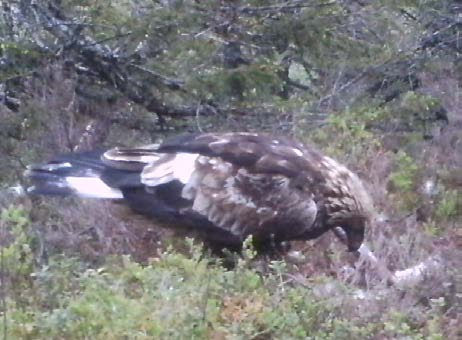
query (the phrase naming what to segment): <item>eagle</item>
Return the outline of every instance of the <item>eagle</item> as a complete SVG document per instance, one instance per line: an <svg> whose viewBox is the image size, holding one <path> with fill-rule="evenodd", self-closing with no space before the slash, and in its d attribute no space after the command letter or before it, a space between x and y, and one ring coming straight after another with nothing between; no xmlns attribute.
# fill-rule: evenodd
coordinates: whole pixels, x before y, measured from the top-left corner
<svg viewBox="0 0 462 340"><path fill-rule="evenodd" d="M262 247L278 245L294 240L307 240L316 238L330 230L340 230L349 251L356 251L363 243L366 226L370 223L373 210L372 201L358 176L338 162L322 153L315 148L288 137L271 135L262 133L229 132L225 133L209 133L185 134L169 138L159 144L152 144L134 148L118 147L107 150L86 151L60 155L48 162L29 166L26 174L31 184L26 192L36 195L69 195L121 201L128 205L134 212L147 216L166 226L193 231L214 247L232 249L241 249L244 240L251 235L253 243Z"/></svg>

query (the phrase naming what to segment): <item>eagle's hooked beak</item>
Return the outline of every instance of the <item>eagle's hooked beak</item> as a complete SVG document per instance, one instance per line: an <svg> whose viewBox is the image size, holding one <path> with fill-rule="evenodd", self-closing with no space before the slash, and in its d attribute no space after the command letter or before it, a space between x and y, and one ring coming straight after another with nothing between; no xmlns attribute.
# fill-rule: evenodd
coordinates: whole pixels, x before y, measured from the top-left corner
<svg viewBox="0 0 462 340"><path fill-rule="evenodd" d="M347 243L348 251L353 252L353 251L357 251L362 244L364 240L364 238L365 228L363 227L349 227L351 228L346 228L345 230L347 237Z"/></svg>
<svg viewBox="0 0 462 340"><path fill-rule="evenodd" d="M352 227L348 226L346 227L335 227L333 230L334 234L345 244L347 245L348 251L352 252L357 251L362 244L364 240L365 229L364 226L356 226Z"/></svg>

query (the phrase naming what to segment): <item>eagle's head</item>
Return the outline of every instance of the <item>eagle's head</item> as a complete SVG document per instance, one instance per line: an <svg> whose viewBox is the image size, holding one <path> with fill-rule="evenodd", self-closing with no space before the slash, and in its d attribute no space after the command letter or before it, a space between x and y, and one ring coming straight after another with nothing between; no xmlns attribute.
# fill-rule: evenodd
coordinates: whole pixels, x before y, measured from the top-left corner
<svg viewBox="0 0 462 340"><path fill-rule="evenodd" d="M372 200L367 192L358 176L339 163L328 157L324 156L321 162L321 171L323 172L325 181L321 185L323 203L325 211L324 222L330 228L336 228L340 227L344 232L346 237L345 241L349 251L357 251L363 242L366 226L371 223L374 215L374 210Z"/></svg>

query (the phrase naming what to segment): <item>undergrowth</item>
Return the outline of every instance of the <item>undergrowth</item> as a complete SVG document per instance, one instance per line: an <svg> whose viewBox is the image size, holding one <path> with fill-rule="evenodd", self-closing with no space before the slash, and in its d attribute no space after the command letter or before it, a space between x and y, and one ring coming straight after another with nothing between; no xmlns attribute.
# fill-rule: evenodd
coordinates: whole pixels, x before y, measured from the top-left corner
<svg viewBox="0 0 462 340"><path fill-rule="evenodd" d="M162 251L143 266L125 255L108 256L103 264L96 267L88 265L75 255L54 254L40 264L34 256L36 237L30 227L26 210L20 206L13 206L2 211L2 231L9 235L9 242L4 245L4 264L3 273L6 277L6 310L1 311L5 315L7 336L11 339L253 339L355 339L406 337L412 339L442 339L446 310L433 301L427 306L417 304L411 308L405 304L388 305L387 299L379 297L366 302L353 295L357 288L325 275L316 275L307 279L297 275L299 267L280 260L263 260L248 246L232 270L227 268L219 260L206 255L206 251L189 239L186 243L187 251L181 253L171 248ZM421 321L417 324L414 314L418 314Z"/></svg>

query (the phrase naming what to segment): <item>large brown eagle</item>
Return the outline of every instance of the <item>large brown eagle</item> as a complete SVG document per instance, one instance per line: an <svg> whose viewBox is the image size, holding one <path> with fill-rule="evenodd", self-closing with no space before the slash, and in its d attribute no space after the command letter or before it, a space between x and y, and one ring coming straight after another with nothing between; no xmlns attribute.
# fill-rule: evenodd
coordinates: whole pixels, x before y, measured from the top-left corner
<svg viewBox="0 0 462 340"><path fill-rule="evenodd" d="M169 139L159 145L151 145L135 148L114 148L104 152L85 152L61 155L46 164L32 165L26 173L33 185L27 191L32 194L73 195L106 199L123 200L136 212L152 217L162 223L192 230L198 233L208 242L216 247L238 249L249 234L258 245L279 244L284 241L313 239L334 228L342 228L349 251L357 250L363 242L366 225L371 217L372 209L371 201L358 177L342 165L313 148L288 138L256 133L205 133L183 135Z"/></svg>

